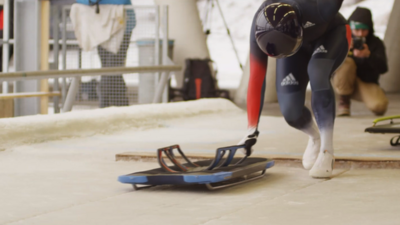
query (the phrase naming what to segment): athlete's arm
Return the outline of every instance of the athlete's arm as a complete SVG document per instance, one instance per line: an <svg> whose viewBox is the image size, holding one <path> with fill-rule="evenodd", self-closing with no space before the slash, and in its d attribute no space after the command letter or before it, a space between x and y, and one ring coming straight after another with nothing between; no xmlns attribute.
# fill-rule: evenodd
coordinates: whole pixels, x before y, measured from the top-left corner
<svg viewBox="0 0 400 225"><path fill-rule="evenodd" d="M267 68L267 63L268 57L259 47L256 41L255 34L255 23L254 18L251 30L250 39L250 77L248 86L247 99L248 130L245 136L237 145L245 145L245 153L248 157L252 152L252 147L256 142L258 135L258 131L257 129L262 108L263 104L263 99L265 90L265 79Z"/></svg>
<svg viewBox="0 0 400 225"><path fill-rule="evenodd" d="M256 40L255 33L255 24L256 18L259 12L257 11L253 20L250 37L250 75L247 94L247 108L248 124L248 128L247 132L245 136L237 145L245 145L245 153L248 157L252 152L252 147L256 142L259 133L257 129L262 108L263 104L263 99L265 90L265 79L267 68L267 63L268 57L259 47ZM263 9L266 3L265 1L259 10Z"/></svg>
<svg viewBox="0 0 400 225"><path fill-rule="evenodd" d="M263 104L263 99L265 90L265 79L267 68L268 57L259 47L256 41L255 34L255 21L253 21L250 37L250 77L248 86L247 101L248 125L248 129L256 131L258 126L260 116Z"/></svg>

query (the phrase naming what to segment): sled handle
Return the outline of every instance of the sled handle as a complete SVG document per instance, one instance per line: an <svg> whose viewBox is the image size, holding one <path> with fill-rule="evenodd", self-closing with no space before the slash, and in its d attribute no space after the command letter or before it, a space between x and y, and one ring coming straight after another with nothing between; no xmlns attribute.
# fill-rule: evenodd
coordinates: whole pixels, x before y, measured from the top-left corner
<svg viewBox="0 0 400 225"><path fill-rule="evenodd" d="M185 155L181 150L179 145L173 145L167 147L161 148L157 150L157 156L159 164L162 168L168 172L178 172L178 171L171 169L165 162L162 156L163 156L164 153L172 163L184 172L188 171L188 168L181 164L176 158L174 153L173 152L174 149L177 149L179 154L180 154L185 161L190 165L194 167L198 167L199 166L191 162Z"/></svg>
<svg viewBox="0 0 400 225"><path fill-rule="evenodd" d="M215 168L217 168L229 166L233 159L238 149L243 148L245 148L245 145L238 145L234 146L231 146L219 148L216 150L216 154L215 158L211 164L207 169L207 170L211 170ZM242 158L238 163L234 164L237 165L243 162L247 157L246 155L244 158ZM226 159L222 162L221 161L223 157L228 151L228 155Z"/></svg>

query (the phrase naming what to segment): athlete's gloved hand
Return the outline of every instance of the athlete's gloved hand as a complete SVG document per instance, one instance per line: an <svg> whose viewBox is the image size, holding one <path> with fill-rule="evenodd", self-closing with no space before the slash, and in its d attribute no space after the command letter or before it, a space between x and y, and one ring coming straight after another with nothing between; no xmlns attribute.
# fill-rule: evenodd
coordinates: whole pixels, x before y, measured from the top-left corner
<svg viewBox="0 0 400 225"><path fill-rule="evenodd" d="M252 146L256 144L257 140L257 138L259 134L258 130L255 128L250 128L247 133L243 139L237 144L240 145L245 145L245 150L244 148L243 152L246 156L250 156L251 155L253 150L252 147Z"/></svg>

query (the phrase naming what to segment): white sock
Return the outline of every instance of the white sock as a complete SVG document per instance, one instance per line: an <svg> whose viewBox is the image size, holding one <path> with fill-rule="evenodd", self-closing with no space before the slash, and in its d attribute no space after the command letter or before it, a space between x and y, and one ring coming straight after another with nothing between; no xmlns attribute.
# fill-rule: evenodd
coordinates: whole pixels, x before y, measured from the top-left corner
<svg viewBox="0 0 400 225"><path fill-rule="evenodd" d="M313 121L315 120L311 120L311 121L308 127L302 130L305 133L310 137L313 141L321 139L320 138L320 133L318 128L315 122Z"/></svg>
<svg viewBox="0 0 400 225"><path fill-rule="evenodd" d="M323 129L325 130L321 130L321 144L320 151L323 152L326 150L331 154L333 155L334 154L333 145L333 130L327 130Z"/></svg>
<svg viewBox="0 0 400 225"><path fill-rule="evenodd" d="M319 131L315 123L312 119L311 122L307 128L302 130L304 132L309 135L309 138L307 146L303 154L302 161L303 167L307 170L311 169L313 166L317 158L318 154L320 150L320 138Z"/></svg>

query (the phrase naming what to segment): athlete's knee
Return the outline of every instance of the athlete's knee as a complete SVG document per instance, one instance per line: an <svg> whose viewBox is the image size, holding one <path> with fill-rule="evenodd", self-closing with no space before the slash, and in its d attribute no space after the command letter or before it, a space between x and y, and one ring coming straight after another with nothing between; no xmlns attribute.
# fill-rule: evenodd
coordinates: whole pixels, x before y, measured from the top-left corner
<svg viewBox="0 0 400 225"><path fill-rule="evenodd" d="M299 119L301 116L301 109L300 110L296 107L286 106L281 106L281 111L283 116L287 123L292 123Z"/></svg>
<svg viewBox="0 0 400 225"><path fill-rule="evenodd" d="M386 100L387 101L382 101L376 102L372 104L371 103L369 107L370 109L375 115L379 116L384 115L387 109L388 105L388 101Z"/></svg>
<svg viewBox="0 0 400 225"><path fill-rule="evenodd" d="M303 106L302 109L300 109L296 108L296 109L288 107L281 110L285 120L290 126L300 129L308 125L312 117L311 113L307 108Z"/></svg>
<svg viewBox="0 0 400 225"><path fill-rule="evenodd" d="M301 91L302 92L288 93L284 93L278 92L278 98L282 115L283 115L286 121L290 126L300 129L307 124L305 120L307 120L311 118L311 114L308 109L304 107L304 103L305 99L304 93ZM305 108L307 112L308 110L308 115L305 111Z"/></svg>

